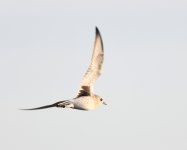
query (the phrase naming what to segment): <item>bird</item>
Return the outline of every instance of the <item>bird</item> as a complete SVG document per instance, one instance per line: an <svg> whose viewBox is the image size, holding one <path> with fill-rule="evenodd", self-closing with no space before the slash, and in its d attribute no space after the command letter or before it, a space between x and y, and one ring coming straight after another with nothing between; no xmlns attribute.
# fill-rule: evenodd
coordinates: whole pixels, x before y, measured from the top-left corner
<svg viewBox="0 0 187 150"><path fill-rule="evenodd" d="M102 37L98 28L99 27L95 27L95 39L94 46L92 54L91 61L87 70L83 77L83 78L80 85L79 91L76 97L69 100L64 100L56 102L52 104L39 107L32 108L26 109L20 109L23 110L36 110L49 108L53 107L62 108L68 108L87 111L92 110L103 104L107 106L106 102L104 102L103 98L95 94L94 93L94 85L96 81L101 74L104 58L104 50Z"/></svg>

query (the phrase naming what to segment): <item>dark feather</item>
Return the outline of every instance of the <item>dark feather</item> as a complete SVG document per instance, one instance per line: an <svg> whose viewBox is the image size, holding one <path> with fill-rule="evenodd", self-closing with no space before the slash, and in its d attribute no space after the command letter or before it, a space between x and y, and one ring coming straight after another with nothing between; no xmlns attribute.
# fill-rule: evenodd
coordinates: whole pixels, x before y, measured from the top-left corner
<svg viewBox="0 0 187 150"><path fill-rule="evenodd" d="M54 107L59 107L59 104L67 101L60 101L53 104L49 105L47 105L43 106L34 108L24 109L19 109L22 110L36 110L49 108Z"/></svg>
<svg viewBox="0 0 187 150"><path fill-rule="evenodd" d="M76 98L84 96L91 96L91 95L90 91L91 93L90 88L89 86L82 86L81 89L78 94Z"/></svg>

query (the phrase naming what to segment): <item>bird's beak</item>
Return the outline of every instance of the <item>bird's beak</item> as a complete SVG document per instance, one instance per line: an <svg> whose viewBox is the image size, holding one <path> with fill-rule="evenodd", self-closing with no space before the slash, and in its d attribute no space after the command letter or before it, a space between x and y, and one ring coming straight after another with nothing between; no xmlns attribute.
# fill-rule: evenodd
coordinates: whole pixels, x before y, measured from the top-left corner
<svg viewBox="0 0 187 150"><path fill-rule="evenodd" d="M105 105L107 105L107 103L105 102L102 103Z"/></svg>

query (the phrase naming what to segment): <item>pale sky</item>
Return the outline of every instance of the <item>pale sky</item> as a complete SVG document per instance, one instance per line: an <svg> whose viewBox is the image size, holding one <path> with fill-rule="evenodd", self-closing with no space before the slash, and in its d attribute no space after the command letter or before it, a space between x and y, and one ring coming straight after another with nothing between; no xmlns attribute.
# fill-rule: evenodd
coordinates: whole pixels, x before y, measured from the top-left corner
<svg viewBox="0 0 187 150"><path fill-rule="evenodd" d="M0 5L0 116L1 121L0 136L0 149L5 150L40 150L60 150L64 149L73 150L96 150L105 149L112 150L116 149L129 150L187 150L187 144L187 75L187 0L135 0L127 1L117 0L113 1L59 0L34 0L30 1L20 0L1 0ZM105 58L102 75L96 83L95 92L102 97L109 104L92 111L83 111L53 108L39 111L20 111L19 108L30 108L53 103L57 101L70 99L76 96L83 75L88 67L92 51L95 34L95 25L99 28L103 38L105 53Z"/></svg>

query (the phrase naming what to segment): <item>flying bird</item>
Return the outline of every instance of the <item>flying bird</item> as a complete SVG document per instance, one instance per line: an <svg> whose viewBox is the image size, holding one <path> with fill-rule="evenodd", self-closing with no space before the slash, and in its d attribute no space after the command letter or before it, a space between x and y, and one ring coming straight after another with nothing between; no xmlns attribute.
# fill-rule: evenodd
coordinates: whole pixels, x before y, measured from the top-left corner
<svg viewBox="0 0 187 150"><path fill-rule="evenodd" d="M103 104L107 105L106 104L101 97L95 94L94 93L93 89L96 81L101 74L102 66L104 59L104 51L102 39L99 29L96 26L95 32L96 30L95 40L94 45L93 52L90 64L82 80L79 91L76 97L72 99L68 100L59 101L50 105L47 105L39 107L27 109L20 109L23 110L35 110L44 109L52 107L63 108L69 108L81 110L90 110L94 109Z"/></svg>

